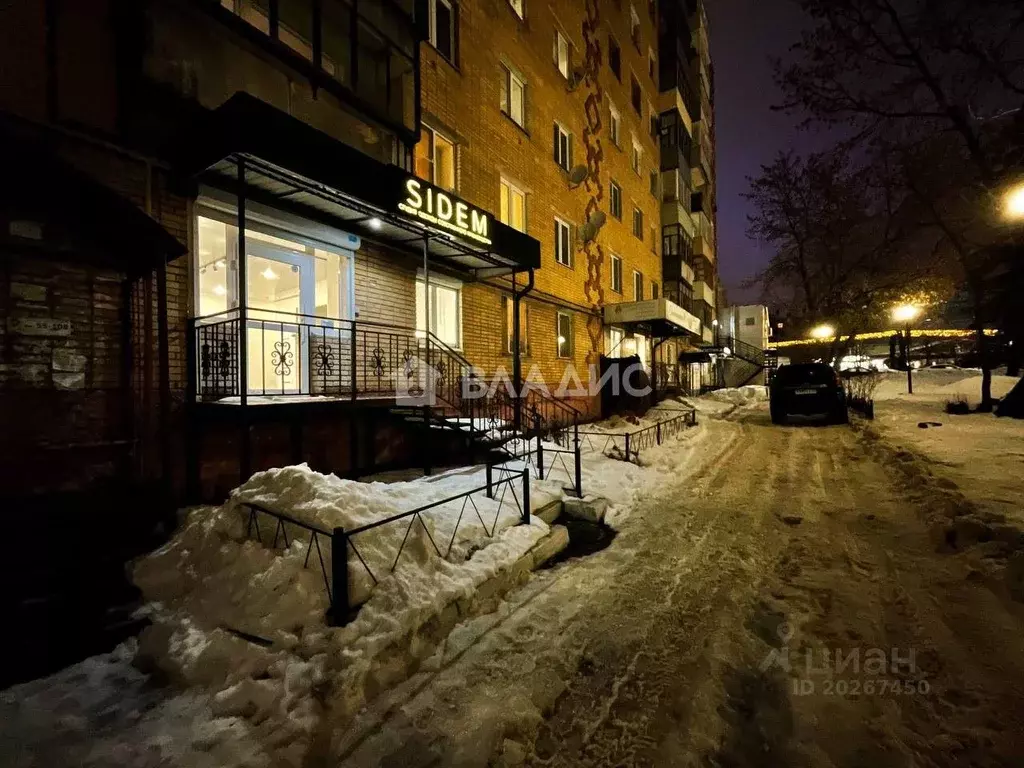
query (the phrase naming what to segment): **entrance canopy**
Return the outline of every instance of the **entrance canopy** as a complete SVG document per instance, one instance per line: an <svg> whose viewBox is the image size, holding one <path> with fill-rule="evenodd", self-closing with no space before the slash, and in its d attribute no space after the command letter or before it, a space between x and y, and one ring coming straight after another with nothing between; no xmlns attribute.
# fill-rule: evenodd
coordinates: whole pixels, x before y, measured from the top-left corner
<svg viewBox="0 0 1024 768"><path fill-rule="evenodd" d="M366 239L421 254L425 239L431 260L482 278L540 267L540 242L500 222L492 214L393 165L384 164L248 94L239 93L207 116L191 138L182 166L188 175L270 205L302 210Z"/></svg>
<svg viewBox="0 0 1024 768"><path fill-rule="evenodd" d="M700 336L701 324L699 319L681 307L665 298L644 301L612 304L604 306L604 324L626 327L643 327L649 329L651 336L658 338L668 338L690 336Z"/></svg>

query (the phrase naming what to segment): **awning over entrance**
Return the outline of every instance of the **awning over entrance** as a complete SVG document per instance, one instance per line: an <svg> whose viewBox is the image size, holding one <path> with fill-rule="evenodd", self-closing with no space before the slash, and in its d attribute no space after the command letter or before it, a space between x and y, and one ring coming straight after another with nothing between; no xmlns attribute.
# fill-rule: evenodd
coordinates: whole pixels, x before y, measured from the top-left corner
<svg viewBox="0 0 1024 768"><path fill-rule="evenodd" d="M41 140L27 137L18 125L0 119L0 166L4 181L0 188L0 243L7 242L17 246L35 247L41 251L71 261L78 261L119 271L131 277L140 276L185 253L186 247L133 203L59 157Z"/></svg>
<svg viewBox="0 0 1024 768"><path fill-rule="evenodd" d="M498 221L495 216L393 165L384 164L247 94L240 93L209 114L191 138L181 165L188 175L236 192L241 166L247 195L266 204L298 208L324 215L338 227L367 239L420 253L427 237L430 258L457 270L483 277L540 267L540 246L538 241Z"/></svg>
<svg viewBox="0 0 1024 768"><path fill-rule="evenodd" d="M665 298L644 301L613 304L604 306L604 324L624 327L637 326L646 326L654 338L667 338L700 335L701 324L699 319L681 307Z"/></svg>

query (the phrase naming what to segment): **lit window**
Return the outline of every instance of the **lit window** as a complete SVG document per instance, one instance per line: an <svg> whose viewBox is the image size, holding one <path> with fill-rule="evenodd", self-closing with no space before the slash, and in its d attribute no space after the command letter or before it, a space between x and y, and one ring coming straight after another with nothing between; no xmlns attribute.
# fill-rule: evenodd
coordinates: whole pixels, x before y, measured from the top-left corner
<svg viewBox="0 0 1024 768"><path fill-rule="evenodd" d="M633 235L642 241L644 236L643 227L644 229L643 216L642 212L639 208L635 207L633 209Z"/></svg>
<svg viewBox="0 0 1024 768"><path fill-rule="evenodd" d="M555 162L564 170L569 171L572 165L572 136L563 128L555 122L553 130L554 158Z"/></svg>
<svg viewBox="0 0 1024 768"><path fill-rule="evenodd" d="M504 179L500 183L500 221L522 232L526 232L526 220L525 197L524 192Z"/></svg>
<svg viewBox="0 0 1024 768"><path fill-rule="evenodd" d="M525 9L525 0L509 0L509 3L512 9L520 19L524 19Z"/></svg>
<svg viewBox="0 0 1024 768"><path fill-rule="evenodd" d="M611 290L620 294L622 293L622 260L618 255L611 254Z"/></svg>
<svg viewBox="0 0 1024 768"><path fill-rule="evenodd" d="M514 324L514 302L510 296L502 296L505 318L504 349L507 354L513 354ZM530 352L529 341L529 312L527 302L520 300L519 317L520 317L519 346L522 354L528 356Z"/></svg>
<svg viewBox="0 0 1024 768"><path fill-rule="evenodd" d="M634 172L640 175L642 162L643 150L641 145L634 134L631 137L631 166Z"/></svg>
<svg viewBox="0 0 1024 768"><path fill-rule="evenodd" d="M613 104L609 103L609 135L611 142L617 146L621 146L620 141L620 137L621 117L619 112Z"/></svg>
<svg viewBox="0 0 1024 768"><path fill-rule="evenodd" d="M502 111L521 127L525 126L525 95L526 85L524 80L508 68L503 66L502 71L501 106Z"/></svg>
<svg viewBox="0 0 1024 768"><path fill-rule="evenodd" d="M623 329L612 327L609 330L609 345L606 357L621 357L623 353L622 346L625 339L625 335Z"/></svg>
<svg viewBox="0 0 1024 768"><path fill-rule="evenodd" d="M432 276L430 282L430 318L429 329L431 333L444 343L454 348L461 348L461 288L456 284L435 282L436 278ZM417 278L416 291L416 326L418 336L422 338L426 327L426 284L422 278Z"/></svg>
<svg viewBox="0 0 1024 768"><path fill-rule="evenodd" d="M622 219L622 196L621 187L614 181L610 181L610 209L611 215L620 220Z"/></svg>
<svg viewBox="0 0 1024 768"><path fill-rule="evenodd" d="M554 231L555 235L555 259L557 263L570 267L572 266L571 229L570 225L556 218Z"/></svg>
<svg viewBox="0 0 1024 768"><path fill-rule="evenodd" d="M573 328L572 317L570 314L562 312L556 312L556 330L557 356L560 358L571 358L573 353Z"/></svg>
<svg viewBox="0 0 1024 768"><path fill-rule="evenodd" d="M643 275L638 271L634 270L633 275L634 301L642 301L644 296L643 281Z"/></svg>
<svg viewBox="0 0 1024 768"><path fill-rule="evenodd" d="M570 76L571 60L571 51L568 39L560 32L556 30L554 45L554 61L561 75L568 80Z"/></svg>
<svg viewBox="0 0 1024 768"><path fill-rule="evenodd" d="M445 189L454 191L456 187L456 152L454 143L424 124L421 137L415 148L415 171L417 176Z"/></svg>
<svg viewBox="0 0 1024 768"><path fill-rule="evenodd" d="M427 0L428 10L428 41L440 54L450 61L455 61L455 34L456 14L451 0Z"/></svg>

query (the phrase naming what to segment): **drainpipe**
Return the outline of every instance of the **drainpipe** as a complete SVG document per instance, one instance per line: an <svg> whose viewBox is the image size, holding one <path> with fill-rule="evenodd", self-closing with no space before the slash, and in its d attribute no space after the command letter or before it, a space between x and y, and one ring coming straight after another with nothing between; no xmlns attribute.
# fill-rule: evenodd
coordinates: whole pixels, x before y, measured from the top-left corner
<svg viewBox="0 0 1024 768"><path fill-rule="evenodd" d="M520 431L522 424L522 406L521 402L522 382L520 336L520 300L534 289L534 269L529 269L528 274L528 282L521 291L517 290L516 283L516 271L512 273L513 288L512 292L513 300L513 337L512 341L513 357L513 367L514 415L513 427L516 432Z"/></svg>

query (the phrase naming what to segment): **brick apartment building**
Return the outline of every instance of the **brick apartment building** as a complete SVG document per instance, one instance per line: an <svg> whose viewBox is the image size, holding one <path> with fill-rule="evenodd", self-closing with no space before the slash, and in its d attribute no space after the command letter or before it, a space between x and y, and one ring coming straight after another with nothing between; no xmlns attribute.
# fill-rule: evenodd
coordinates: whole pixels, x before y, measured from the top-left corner
<svg viewBox="0 0 1024 768"><path fill-rule="evenodd" d="M484 378L519 361L554 387L573 364L584 378L601 357L637 354L664 384L679 381L677 352L709 338L707 305L714 306L714 204L710 70L702 9L679 4L690 47L678 61L697 98L679 82L666 90L664 46L673 18L652 2L603 0L542 3L525 0L17 0L0 6L0 114L6 186L0 201L0 409L9 428L2 447L5 484L11 493L78 489L105 483L162 481L175 496L219 498L250 471L293 461L348 475L419 461L447 438L456 452L464 437L439 428L466 406L457 390L472 368ZM489 403L501 418L557 422L575 411L532 389L528 403ZM440 389L441 406L422 416L395 407L402 383L427 379ZM674 109L692 146L678 164L669 198L665 135ZM689 239L662 224L671 199L691 215L677 222ZM572 400L582 419L598 412L595 398Z"/></svg>

